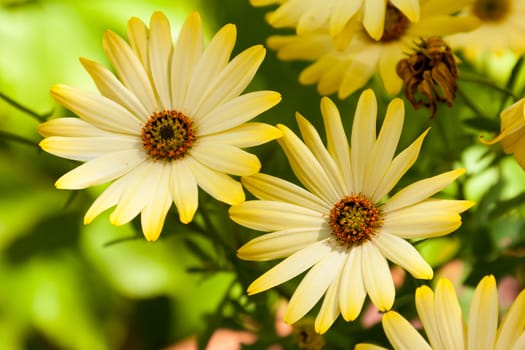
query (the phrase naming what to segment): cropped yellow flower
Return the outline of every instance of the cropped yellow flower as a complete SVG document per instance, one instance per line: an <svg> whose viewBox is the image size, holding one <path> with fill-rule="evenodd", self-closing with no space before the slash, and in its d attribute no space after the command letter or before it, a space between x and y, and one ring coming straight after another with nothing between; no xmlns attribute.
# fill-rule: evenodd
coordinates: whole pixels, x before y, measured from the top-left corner
<svg viewBox="0 0 525 350"><path fill-rule="evenodd" d="M508 311L502 322L498 328L498 295L494 276L490 275L482 279L475 290L469 314L468 325L464 323L462 312L452 283L446 279L442 279L438 282L435 293L427 286L419 287L416 291L416 308L428 338L428 343L410 323L395 311L389 311L383 316L382 323L386 334L391 344L395 350L422 350L431 349L438 350L461 349L484 350L518 350L525 349L525 290L520 293ZM358 344L354 350L377 350L385 348L369 344Z"/></svg>
<svg viewBox="0 0 525 350"><path fill-rule="evenodd" d="M387 0L263 0L250 0L252 6L265 6L273 4L282 4L267 16L268 21L274 28L295 27L298 35L311 33L323 27L328 28L331 36L335 36L341 33L353 18L362 16L361 20L365 29L370 36L376 40L380 39L383 33ZM420 12L419 0L392 0L391 4L407 17L410 21L415 23L419 20Z"/></svg>
<svg viewBox="0 0 525 350"><path fill-rule="evenodd" d="M491 141L480 140L486 144L493 144L499 142L502 144L504 152L508 154L513 154L520 166L525 170L525 98L523 98L512 105L506 108L501 114L501 133Z"/></svg>
<svg viewBox="0 0 525 350"><path fill-rule="evenodd" d="M414 43L433 36L441 36L471 30L478 26L479 20L472 16L456 17L451 15L465 6L471 0L431 0L421 3L421 15L418 23L411 23L403 13L389 3L385 10L385 24L383 33L379 41L374 40L363 28L358 28L351 41L344 49L340 49L335 46L326 27L306 35L274 36L269 37L267 43L270 48L278 51L278 58L285 60L303 60L315 62L302 71L299 77L300 83L307 85L316 84L320 95L327 95L338 92L339 98L345 98L365 85L377 70L387 92L392 95L398 94L402 86L402 81L396 71L396 65L406 54L412 50Z"/></svg>
<svg viewBox="0 0 525 350"><path fill-rule="evenodd" d="M260 44L247 49L228 62L236 39L236 27L231 24L225 25L204 49L200 17L198 13L190 14L173 46L169 21L161 12L152 14L150 28L136 18L131 18L128 24L128 37L131 45L110 30L104 34L103 42L105 51L117 73L117 77L100 64L86 59L80 60L93 79L101 95L62 85L53 86L51 95L62 105L76 114L80 118L59 118L43 123L38 130L45 138L39 145L47 152L65 158L86 162L62 176L55 184L58 189L81 189L115 180L96 200L85 215L84 223L90 223L98 214L113 206L117 205L109 218L115 226L127 223L140 213L143 232L147 240L154 241L159 237L168 211L174 201L183 224L191 221L198 207L198 186L219 200L230 204L241 203L245 197L240 183L227 175L250 175L260 170L258 157L240 149L263 143L281 136L277 128L261 123L244 123L278 103L281 97L278 93L270 91L256 91L239 96L252 79L265 55L265 50Z"/></svg>
<svg viewBox="0 0 525 350"><path fill-rule="evenodd" d="M468 33L453 34L445 39L454 47L463 50L467 58L474 59L482 53L487 52L500 54L508 50L512 51L518 55L525 54L525 26L523 20L525 16L525 2L522 0L474 0L470 6L462 14L477 16L481 21L481 25L476 29Z"/></svg>
<svg viewBox="0 0 525 350"><path fill-rule="evenodd" d="M262 173L242 178L243 185L260 200L251 200L231 207L229 213L234 221L251 229L269 232L248 242L237 251L241 259L260 261L286 258L253 282L248 288L248 294L259 293L289 280L309 269L290 300L285 317L285 322L294 323L308 313L324 294L324 300L315 321L316 332L325 333L341 312L345 320L354 320L360 313L367 294L375 305L382 311L390 309L394 301L395 291L387 259L403 267L416 278L431 279L434 271L407 240L443 236L455 230L461 225L460 213L472 206L471 201L436 199L430 198L465 172L461 168L417 182L404 188L391 197L387 195L417 158L427 130L408 147L394 157L404 120L404 105L401 99L395 99L389 104L381 131L376 136L377 101L372 90L365 90L360 97L354 119L350 146L345 134L340 115L334 103L325 96L320 102L326 132L327 148L312 124L298 113L297 120L304 142L284 125L278 125L284 135L279 141L296 176L306 189L284 180Z"/></svg>

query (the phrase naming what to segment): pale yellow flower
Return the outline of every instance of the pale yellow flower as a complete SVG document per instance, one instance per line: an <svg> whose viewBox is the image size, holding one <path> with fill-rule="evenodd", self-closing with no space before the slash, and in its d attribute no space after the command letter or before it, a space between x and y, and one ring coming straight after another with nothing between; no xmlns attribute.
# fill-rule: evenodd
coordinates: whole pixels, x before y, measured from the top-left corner
<svg viewBox="0 0 525 350"><path fill-rule="evenodd" d="M416 291L416 307L421 321L428 338L428 343L410 323L395 311L389 311L383 316L382 323L386 334L391 344L395 350L447 350L451 349L462 350L520 350L525 349L525 290L519 294L498 327L498 295L494 276L490 275L482 279L475 290L470 310L467 325L464 321L462 311L452 284L448 279L442 279L438 282L435 293L427 286L419 287ZM358 344L354 350L379 350L385 348L369 344Z"/></svg>
<svg viewBox="0 0 525 350"><path fill-rule="evenodd" d="M341 50L335 47L327 29L320 29L312 33L300 36L295 35L287 36L271 36L268 40L268 47L278 51L278 58L285 60L304 60L315 61L300 73L299 80L304 85L316 84L320 95L327 95L338 92L339 98L345 98L365 85L377 70L387 92L392 95L398 94L402 86L402 81L396 72L396 64L409 53L417 42L432 36L441 36L471 30L478 26L479 20L473 16L455 17L451 15L465 6L471 0L429 0L421 4L421 15L418 23L411 23L401 12L391 5L386 6L385 29L380 40L376 41L363 29L359 29L345 49Z"/></svg>
<svg viewBox="0 0 525 350"><path fill-rule="evenodd" d="M492 140L488 141L480 140L486 144L493 144L499 142L501 142L504 152L508 154L513 154L520 166L525 170L525 97L516 102L502 111L500 116L501 122L501 133Z"/></svg>
<svg viewBox="0 0 525 350"><path fill-rule="evenodd" d="M129 19L128 36L131 46L115 33L108 31L104 34L104 49L117 73L117 77L100 64L86 59L80 60L94 81L101 94L84 91L64 85L53 86L51 94L58 102L79 116L79 118L58 118L42 124L38 130L45 138L40 144L45 151L61 157L86 162L62 176L55 184L58 189L81 189L115 180L96 200L85 215L85 223L90 223L98 214L113 206L117 205L109 218L114 225L126 224L141 212L141 223L146 240L155 241L161 232L168 211L174 201L183 224L191 221L198 207L198 186L219 200L230 204L241 203L245 197L240 183L227 175L250 175L260 170L260 163L257 157L241 149L269 141L282 135L277 128L261 123L244 123L280 102L280 94L270 91L256 91L239 96L252 79L265 55L265 50L260 44L247 49L228 62L236 39L236 27L231 24L225 25L204 49L200 15L195 12L187 18L174 46L168 20L161 12L152 14L150 28L136 18Z"/></svg>
<svg viewBox="0 0 525 350"><path fill-rule="evenodd" d="M268 0L249 0L253 6L267 6L273 4L281 4L278 8L267 16L268 23L276 28L291 27L296 28L297 34L301 35L314 32L322 28L328 28L330 35L335 36L343 32L351 20L355 18L360 20L368 34L375 40L380 40L383 33L387 0ZM415 23L419 20L420 8L419 0L391 0L390 3L408 18L411 22Z"/></svg>
<svg viewBox="0 0 525 350"><path fill-rule="evenodd" d="M381 131L376 136L377 103L373 90L366 90L360 97L354 119L350 145L347 139L337 106L326 96L320 102L326 132L327 148L312 124L298 113L297 120L304 142L284 125L278 125L284 135L279 141L296 176L306 189L285 180L261 173L242 178L243 185L260 200L252 200L230 207L230 216L235 222L255 230L270 232L248 242L237 251L241 259L260 261L286 258L253 282L248 288L249 295L262 292L287 281L309 269L290 300L285 317L285 322L294 323L307 314L325 294L324 300L315 321L316 332L325 333L341 312L345 320L353 320L359 315L367 295L380 310L389 310L394 302L395 290L387 259L404 268L416 278L431 279L434 271L408 240L442 236L456 230L461 224L460 213L472 206L470 201L429 198L446 187L465 171L458 169L413 183L390 197L388 194L417 158L427 130L403 151L394 157L404 121L404 105L401 99L395 99L389 104Z"/></svg>
<svg viewBox="0 0 525 350"><path fill-rule="evenodd" d="M451 35L445 39L455 48L462 49L468 59L474 59L481 54L486 52L491 53L500 54L510 50L519 55L525 54L525 42L523 38L525 37L525 1L521 0L474 0L472 4L463 11L463 15L473 15L478 17L481 21L481 25L476 29L468 33L462 33Z"/></svg>

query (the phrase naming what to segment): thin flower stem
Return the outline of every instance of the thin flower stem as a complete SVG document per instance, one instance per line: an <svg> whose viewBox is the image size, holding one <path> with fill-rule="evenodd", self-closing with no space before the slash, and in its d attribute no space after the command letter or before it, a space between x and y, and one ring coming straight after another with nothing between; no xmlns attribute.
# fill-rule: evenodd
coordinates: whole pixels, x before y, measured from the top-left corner
<svg viewBox="0 0 525 350"><path fill-rule="evenodd" d="M190 224L206 237L215 239L219 244L223 246L225 252L235 251L234 247L222 237L216 229L214 224L210 218L209 213L205 207L203 202L199 207L200 216L203 219L204 227L200 225L194 221Z"/></svg>
<svg viewBox="0 0 525 350"><path fill-rule="evenodd" d="M465 103L465 105L471 109L474 113L487 119L493 119L489 116L478 106L461 90L463 89L457 89L457 94L462 98Z"/></svg>
<svg viewBox="0 0 525 350"><path fill-rule="evenodd" d="M10 132L0 130L0 139L3 139L20 143L34 147L40 150L38 143L34 141L24 137L10 133Z"/></svg>
<svg viewBox="0 0 525 350"><path fill-rule="evenodd" d="M53 112L49 112L47 113L42 115L37 113L30 109L22 105L4 94L0 92L0 98L2 99L12 106L29 115L36 119L37 121L41 122L45 122L47 119L52 113Z"/></svg>
<svg viewBox="0 0 525 350"><path fill-rule="evenodd" d="M210 315L207 320L207 326L205 330L200 334L197 340L197 347L199 350L203 350L207 348L210 339L213 334L213 332L217 330L217 327L221 322L224 317L223 315L224 309L227 305L230 300L232 290L235 286L238 281L234 278L230 283L227 288L222 299L216 308L214 314Z"/></svg>
<svg viewBox="0 0 525 350"><path fill-rule="evenodd" d="M482 85L489 87L494 90L502 93L513 99L515 102L518 98L510 89L496 85L495 83L489 80L467 72L460 72L462 73L458 76L458 80L466 82L476 83Z"/></svg>

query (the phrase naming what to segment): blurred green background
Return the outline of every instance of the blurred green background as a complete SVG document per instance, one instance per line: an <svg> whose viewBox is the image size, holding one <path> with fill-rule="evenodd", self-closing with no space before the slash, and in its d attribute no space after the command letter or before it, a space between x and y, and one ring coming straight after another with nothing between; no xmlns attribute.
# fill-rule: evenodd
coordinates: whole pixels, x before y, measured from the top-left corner
<svg viewBox="0 0 525 350"><path fill-rule="evenodd" d="M246 285L271 264L251 264L235 260L235 249L256 234L229 222L226 207L201 193L199 212L212 219L205 223L199 214L193 224L180 225L174 212L169 215L163 234L158 242L148 244L141 236L137 221L121 227L111 227L106 213L87 226L82 225L82 216L102 188L74 192L55 190L53 183L64 173L76 166L74 162L57 158L39 150L37 127L41 118L69 115L48 96L52 84L62 83L94 91L95 87L77 59L84 57L109 65L102 48L102 33L109 28L125 37L127 20L134 15L147 23L154 10L162 10L170 19L174 36L187 15L194 10L200 10L208 39L225 23L235 23L239 32L234 54L261 42L275 32L264 21L265 8L252 8L247 0L153 1L53 0L0 0L0 93L33 111L33 116L0 98L0 349L162 349L193 334L208 336L214 327L246 328L239 315L258 317L261 324L272 325L275 295L247 297L244 292ZM464 215L464 226L454 234L417 245L436 269L453 259L462 260L466 284L475 285L483 274L494 273L498 278L511 275L520 281L524 255L525 174L512 157L503 155L499 146L486 147L478 142L479 135L493 136L499 129L498 112L512 101L506 96L486 85L460 81L462 95L451 109L441 106L436 119L429 121L427 110L415 111L407 104L407 116L400 147L405 147L428 126L433 126L419 159L399 186L461 166L469 171L441 196L477 200L479 205ZM282 123L297 131L294 114L298 110L322 130L318 94L313 86L304 87L297 83L298 72L307 65L302 62L279 62L273 52L269 52L249 90L270 89L283 93L283 102L258 118L271 124ZM523 71L517 69L512 73L516 58L511 56L494 61L481 60L475 64L464 63L460 69L505 86L512 75L514 80L508 88L519 94L523 88ZM356 341L373 337L380 332L377 327L361 334L361 324L350 325L339 319L326 340L333 347L347 348ZM263 171L295 181L276 142L251 150L262 159ZM344 101L336 100L348 131L359 93ZM369 84L378 94L380 121L390 99L376 79ZM413 283L399 294L413 295Z"/></svg>

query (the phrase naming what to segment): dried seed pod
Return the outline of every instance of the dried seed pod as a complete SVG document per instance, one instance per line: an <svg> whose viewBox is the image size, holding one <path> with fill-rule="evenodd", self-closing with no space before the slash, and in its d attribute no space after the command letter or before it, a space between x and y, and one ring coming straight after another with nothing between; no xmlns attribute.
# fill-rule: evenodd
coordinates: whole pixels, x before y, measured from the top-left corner
<svg viewBox="0 0 525 350"><path fill-rule="evenodd" d="M457 86L456 81L459 72L457 68L455 59L451 49L441 38L434 36L417 43L415 52L406 58L399 61L396 68L397 73L404 83L404 93L406 97L417 110L422 106L432 110L430 118L434 117L437 110L437 104L441 102L445 103L450 107L453 103Z"/></svg>

